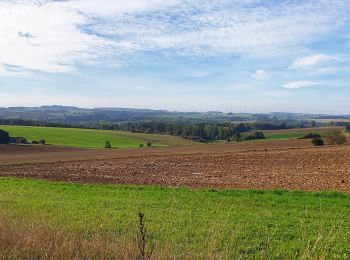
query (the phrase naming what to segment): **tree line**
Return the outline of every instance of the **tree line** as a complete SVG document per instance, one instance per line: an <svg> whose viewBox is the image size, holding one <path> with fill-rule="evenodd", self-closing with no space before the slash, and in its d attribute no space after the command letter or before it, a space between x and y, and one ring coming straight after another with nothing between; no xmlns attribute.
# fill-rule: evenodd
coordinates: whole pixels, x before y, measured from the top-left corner
<svg viewBox="0 0 350 260"><path fill-rule="evenodd" d="M248 140L265 138L260 134L253 134L248 137L240 134L251 131L274 130L298 128L312 127L313 123L309 121L278 120L270 121L253 122L243 123L233 123L229 122L225 123L203 123L174 121L160 120L145 121L122 123L100 122L71 123L34 120L16 118L14 119L0 119L0 125L12 125L35 126L55 127L74 128L99 129L102 130L121 130L140 133L159 134L165 134L178 136L196 141L206 142L218 140L241 140L239 139Z"/></svg>

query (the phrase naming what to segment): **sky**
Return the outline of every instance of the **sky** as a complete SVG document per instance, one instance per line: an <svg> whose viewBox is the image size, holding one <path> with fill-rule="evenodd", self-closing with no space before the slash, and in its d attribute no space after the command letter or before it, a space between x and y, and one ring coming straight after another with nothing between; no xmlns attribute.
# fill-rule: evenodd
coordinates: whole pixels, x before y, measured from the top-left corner
<svg viewBox="0 0 350 260"><path fill-rule="evenodd" d="M162 109L174 111L209 111L265 113L270 112L288 112L342 114L350 114L350 0L144 0L0 0L0 107L17 106L70 105L89 108L96 107L124 107Z"/></svg>

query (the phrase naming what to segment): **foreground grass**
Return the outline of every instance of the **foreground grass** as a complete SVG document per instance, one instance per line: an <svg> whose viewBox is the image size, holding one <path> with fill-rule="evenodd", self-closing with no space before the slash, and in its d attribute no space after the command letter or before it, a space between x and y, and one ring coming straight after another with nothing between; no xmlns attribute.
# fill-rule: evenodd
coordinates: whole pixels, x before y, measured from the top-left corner
<svg viewBox="0 0 350 260"><path fill-rule="evenodd" d="M278 191L228 191L205 190L196 191L179 188L85 185L57 183L53 182L2 178L0 182L0 251L3 258L19 257L68 258L76 257L111 258L130 258L139 255L136 238L138 233L138 212L146 213L147 245L155 245L153 258L190 258L202 259L219 258L230 259L239 257L284 259L299 258L350 258L350 196L339 193L313 193Z"/></svg>

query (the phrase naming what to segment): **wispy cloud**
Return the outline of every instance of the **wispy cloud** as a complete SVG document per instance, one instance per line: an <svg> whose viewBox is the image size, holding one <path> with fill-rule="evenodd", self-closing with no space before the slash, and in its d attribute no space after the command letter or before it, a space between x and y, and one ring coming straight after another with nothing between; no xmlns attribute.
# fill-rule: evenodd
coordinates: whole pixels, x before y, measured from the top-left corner
<svg viewBox="0 0 350 260"><path fill-rule="evenodd" d="M0 4L0 65L14 65L23 69L56 73L73 73L79 64L105 63L105 57L112 59L114 64L127 55L150 52L162 54L199 56L218 55L260 55L273 56L284 50L290 51L311 42L343 25L349 18L347 12L350 8L349 0L335 0L331 2L325 0L300 2L296 0L286 1L234 0L127 0L68 0L64 1L42 0L2 0ZM327 58L322 56L297 61L296 66L314 64Z"/></svg>
<svg viewBox="0 0 350 260"><path fill-rule="evenodd" d="M341 71L347 68L339 67L320 67L322 68L317 68L311 71L310 75L320 75L332 73Z"/></svg>
<svg viewBox="0 0 350 260"><path fill-rule="evenodd" d="M296 59L292 65L291 64L290 68L295 69L300 69L307 68L326 62L330 61L337 60L337 57L323 54L314 54L316 55L312 55L304 57L303 57Z"/></svg>
<svg viewBox="0 0 350 260"><path fill-rule="evenodd" d="M294 82L289 82L282 86L285 88L292 89L297 89L302 88L315 86L324 84L322 82L310 81L292 81Z"/></svg>
<svg viewBox="0 0 350 260"><path fill-rule="evenodd" d="M77 63L85 63L90 61L108 47L108 41L90 34L85 33L78 28L87 22L85 18L77 13L69 11L61 2L35 1L14 2L10 1L0 2L0 63L8 65L14 65L29 70L33 70L49 72L60 72L65 73L74 71Z"/></svg>
<svg viewBox="0 0 350 260"><path fill-rule="evenodd" d="M268 76L267 72L264 70L256 70L252 75L253 78L256 79L261 80L267 78Z"/></svg>
<svg viewBox="0 0 350 260"><path fill-rule="evenodd" d="M210 76L210 73L207 71L194 71L192 72L191 72L185 75L185 76L195 78L202 78Z"/></svg>

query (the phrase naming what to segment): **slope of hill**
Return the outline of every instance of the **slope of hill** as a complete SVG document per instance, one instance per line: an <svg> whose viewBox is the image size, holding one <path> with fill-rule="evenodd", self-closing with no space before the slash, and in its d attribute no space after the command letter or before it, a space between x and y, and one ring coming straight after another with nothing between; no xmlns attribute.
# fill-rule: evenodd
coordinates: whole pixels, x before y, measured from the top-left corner
<svg viewBox="0 0 350 260"><path fill-rule="evenodd" d="M79 123L84 122L131 122L154 119L165 120L175 120L197 122L247 122L269 120L315 120L321 122L324 120L350 120L350 115L344 115L335 116L327 115L317 115L298 113L288 113L276 112L268 114L234 113L224 113L219 111L197 112L181 112L162 110L141 109L127 108L96 108L88 109L69 106L43 106L41 107L18 107L0 108L0 118L15 118L35 120L43 120L57 122Z"/></svg>

